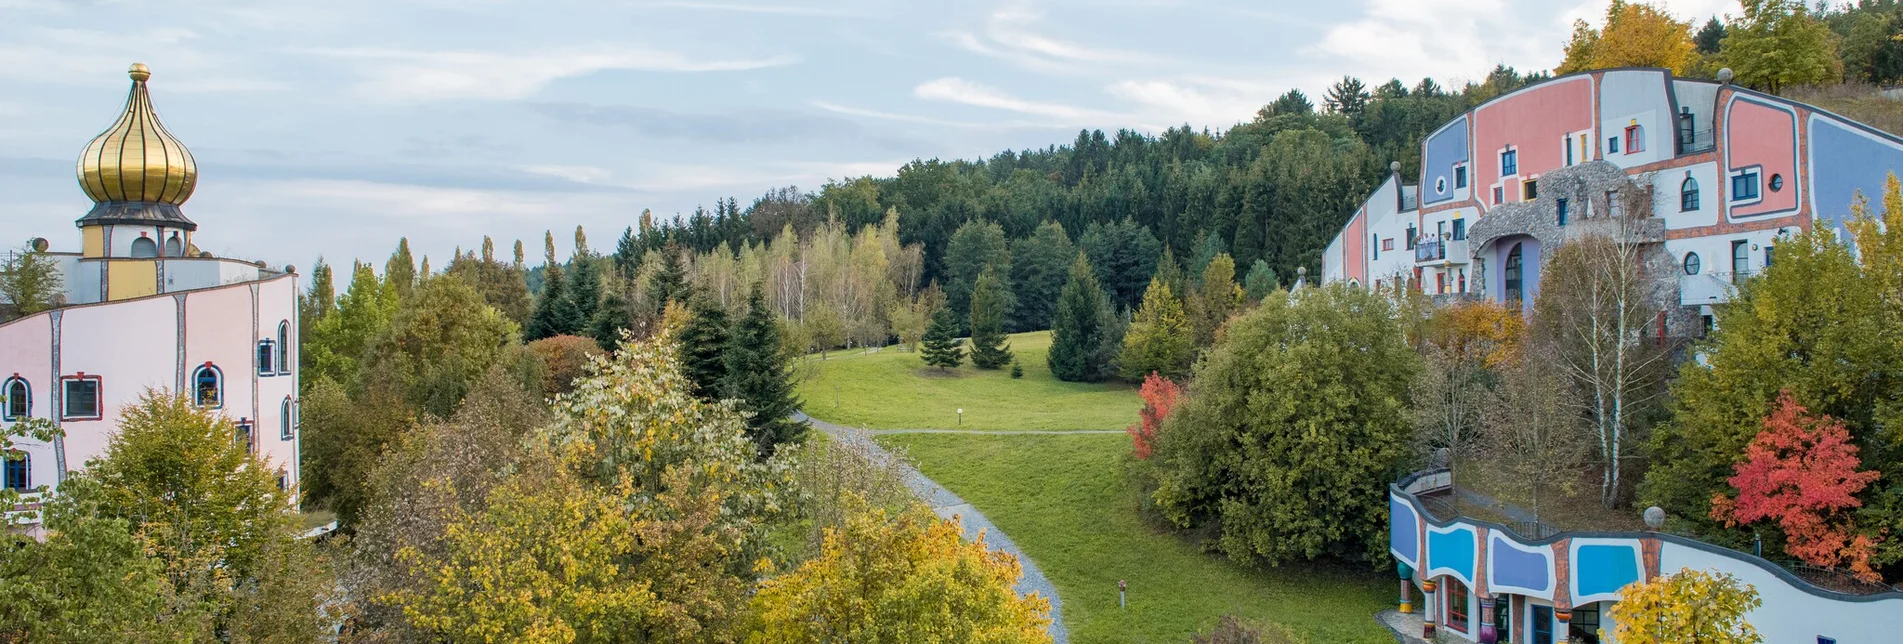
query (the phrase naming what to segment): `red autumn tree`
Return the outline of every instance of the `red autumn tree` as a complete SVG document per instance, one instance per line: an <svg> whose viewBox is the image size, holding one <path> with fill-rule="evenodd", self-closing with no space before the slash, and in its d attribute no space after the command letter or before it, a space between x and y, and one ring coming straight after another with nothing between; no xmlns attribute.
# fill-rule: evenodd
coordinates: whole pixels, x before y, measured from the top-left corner
<svg viewBox="0 0 1903 644"><path fill-rule="evenodd" d="M1727 481L1738 492L1733 499L1719 494L1712 500L1712 517L1733 526L1768 519L1775 520L1787 537L1785 552L1807 563L1828 568L1847 567L1859 580L1880 581L1868 562L1875 543L1868 535L1859 534L1845 511L1862 505L1855 495L1880 477L1879 471L1859 472L1858 450L1842 422L1827 415L1813 416L1786 391L1781 394L1774 410L1747 449L1745 460L1734 466L1735 475Z"/></svg>
<svg viewBox="0 0 1903 644"><path fill-rule="evenodd" d="M1153 452L1157 431L1176 405L1182 391L1176 383L1153 372L1147 375L1138 395L1144 401L1139 423L1125 429L1132 436L1136 456L1140 459L1148 459Z"/></svg>

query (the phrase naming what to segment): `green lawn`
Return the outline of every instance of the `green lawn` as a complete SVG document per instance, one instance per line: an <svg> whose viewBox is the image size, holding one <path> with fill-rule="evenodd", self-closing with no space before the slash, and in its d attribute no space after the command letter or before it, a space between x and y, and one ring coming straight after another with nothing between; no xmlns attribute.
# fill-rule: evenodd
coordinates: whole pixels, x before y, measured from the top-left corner
<svg viewBox="0 0 1903 644"><path fill-rule="evenodd" d="M1073 642L1083 644L1106 642L1184 644L1193 631L1209 628L1224 612L1280 624L1314 642L1392 642L1391 636L1373 620L1373 614L1391 604L1397 588L1391 577L1364 570L1300 567L1252 571L1205 554L1181 537L1152 530L1139 518L1119 462L1130 446L1127 436L1098 434L1005 436L996 435L905 434L880 436L880 442L904 448L924 472L981 510L1033 558L1059 588ZM1117 608L1116 584L1119 579L1129 581L1130 608Z"/></svg>
<svg viewBox="0 0 1903 644"><path fill-rule="evenodd" d="M801 365L810 375L799 387L804 411L817 418L843 425L875 429L1079 430L1120 429L1136 422L1140 402L1133 387L1119 383L1067 383L1052 378L1046 363L1049 332L1010 335L1010 345L1025 369L1022 379L1011 379L1009 369L981 371L968 364L943 372L924 365L918 353L888 347L874 352L832 352L826 360L810 355ZM956 410L964 409L962 426Z"/></svg>

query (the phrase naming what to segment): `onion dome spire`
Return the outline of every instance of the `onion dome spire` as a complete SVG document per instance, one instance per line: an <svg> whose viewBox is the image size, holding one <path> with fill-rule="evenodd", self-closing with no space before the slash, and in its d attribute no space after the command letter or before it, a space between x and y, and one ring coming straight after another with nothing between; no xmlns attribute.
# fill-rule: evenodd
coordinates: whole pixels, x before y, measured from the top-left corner
<svg viewBox="0 0 1903 644"><path fill-rule="evenodd" d="M194 193L197 177L196 163L187 148L164 128L152 106L146 82L151 76L150 68L141 63L134 63L127 72L133 83L122 114L113 125L90 142L78 162L78 178L83 191L98 205L78 223L151 223L192 229L196 227L177 209Z"/></svg>

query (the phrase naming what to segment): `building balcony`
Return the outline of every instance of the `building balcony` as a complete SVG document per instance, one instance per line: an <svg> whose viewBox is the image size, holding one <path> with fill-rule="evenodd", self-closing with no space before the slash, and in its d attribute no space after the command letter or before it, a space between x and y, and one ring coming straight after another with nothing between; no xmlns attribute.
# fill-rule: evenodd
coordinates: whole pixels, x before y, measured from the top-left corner
<svg viewBox="0 0 1903 644"><path fill-rule="evenodd" d="M1425 266L1468 263L1470 257L1468 240L1464 239L1438 239L1418 242L1415 248L1415 260L1417 264Z"/></svg>

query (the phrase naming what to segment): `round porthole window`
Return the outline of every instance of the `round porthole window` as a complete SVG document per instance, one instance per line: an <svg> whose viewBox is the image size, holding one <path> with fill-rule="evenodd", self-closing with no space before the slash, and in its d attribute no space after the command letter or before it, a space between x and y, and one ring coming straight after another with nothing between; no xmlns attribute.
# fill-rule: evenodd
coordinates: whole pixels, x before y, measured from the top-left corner
<svg viewBox="0 0 1903 644"><path fill-rule="evenodd" d="M1784 184L1781 174L1773 174L1770 179L1769 184L1770 191L1776 192L1780 191Z"/></svg>
<svg viewBox="0 0 1903 644"><path fill-rule="evenodd" d="M1699 256L1695 253L1687 253L1683 261L1683 269L1686 275L1696 275L1700 273L1701 269L1701 261Z"/></svg>
<svg viewBox="0 0 1903 644"><path fill-rule="evenodd" d="M1446 181L1445 177L1437 177L1435 184L1435 193L1442 193L1446 192Z"/></svg>

